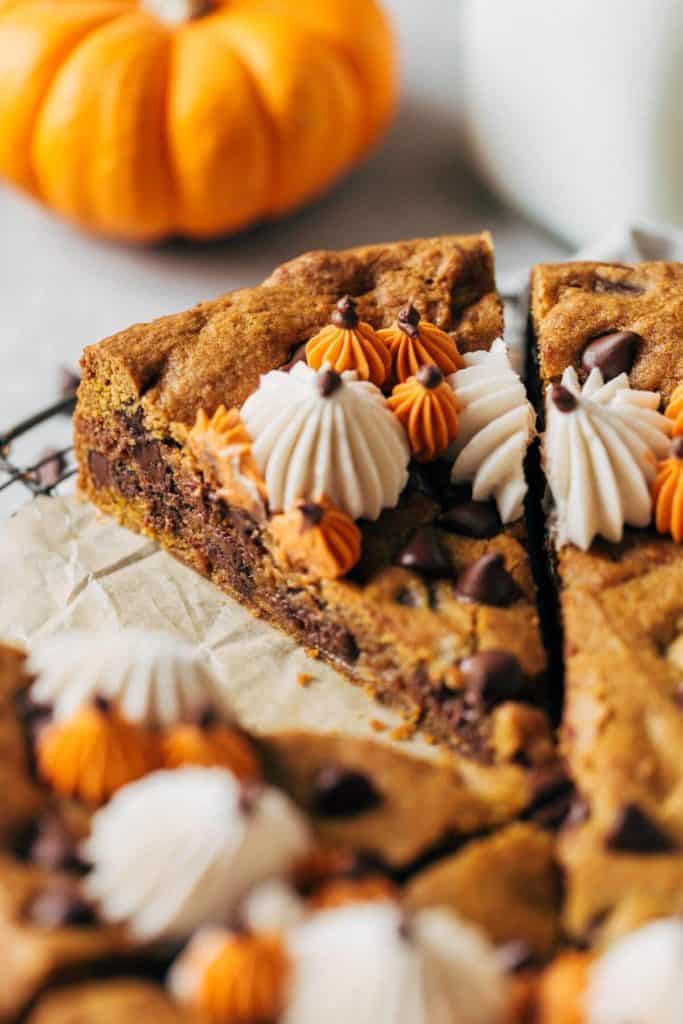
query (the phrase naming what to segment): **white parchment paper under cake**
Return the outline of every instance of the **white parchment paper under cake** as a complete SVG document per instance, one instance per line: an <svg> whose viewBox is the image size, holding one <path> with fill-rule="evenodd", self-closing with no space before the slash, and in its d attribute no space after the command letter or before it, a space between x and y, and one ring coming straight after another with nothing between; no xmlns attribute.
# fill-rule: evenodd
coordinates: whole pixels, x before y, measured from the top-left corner
<svg viewBox="0 0 683 1024"><path fill-rule="evenodd" d="M320 660L311 659L288 637L258 619L210 583L159 549L155 543L126 530L71 495L34 500L0 529L0 638L30 647L40 636L71 628L105 629L130 626L169 630L198 646L224 683L226 703L247 729L263 734L297 729L371 737L392 744L390 732L402 722L400 716L381 707ZM429 745L417 738L399 743L401 750L430 758L437 756ZM386 730L379 733L370 720L384 722ZM302 687L300 674L312 679Z"/></svg>

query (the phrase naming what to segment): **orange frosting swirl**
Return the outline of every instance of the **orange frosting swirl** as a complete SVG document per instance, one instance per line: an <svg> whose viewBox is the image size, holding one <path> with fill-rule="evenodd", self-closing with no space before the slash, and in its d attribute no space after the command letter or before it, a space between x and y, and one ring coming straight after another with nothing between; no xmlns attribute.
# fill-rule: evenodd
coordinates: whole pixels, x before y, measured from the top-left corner
<svg viewBox="0 0 683 1024"><path fill-rule="evenodd" d="M315 909L333 909L357 903L380 902L397 898L398 891L395 885L387 878L381 875L371 875L364 878L354 879L336 879L325 884L312 896L311 903Z"/></svg>
<svg viewBox="0 0 683 1024"><path fill-rule="evenodd" d="M220 767L228 769L241 781L260 779L262 775L262 767L258 755L248 740L238 729L219 723L199 724L181 723L166 730L161 737L161 758L163 767L173 769L189 765L205 767Z"/></svg>
<svg viewBox="0 0 683 1024"><path fill-rule="evenodd" d="M100 700L82 709L70 720L53 724L39 738L37 750L38 767L42 777L60 794L77 798L94 805L104 804L118 789L156 769L159 765L158 738L153 732L131 723L122 717L105 701Z"/></svg>
<svg viewBox="0 0 683 1024"><path fill-rule="evenodd" d="M217 955L207 964L200 982L196 998L196 1009L213 1024L268 1024L277 1020L284 1009L286 996L286 986L290 970L289 959L282 939L274 934L263 933L259 934L237 934L228 939Z"/></svg>
<svg viewBox="0 0 683 1024"><path fill-rule="evenodd" d="M306 344L306 362L316 371L326 364L339 373L347 371L355 371L360 379L369 381L379 387L387 378L391 364L391 355L385 342L370 324L360 321L354 300L348 295L338 303L330 324L325 327Z"/></svg>
<svg viewBox="0 0 683 1024"><path fill-rule="evenodd" d="M406 429L412 453L416 460L424 462L433 460L447 449L456 437L458 426L458 408L457 399L437 366L429 365L420 368L415 376L404 382L396 385L388 401L388 405Z"/></svg>
<svg viewBox="0 0 683 1024"><path fill-rule="evenodd" d="M670 401L665 411L665 415L673 422L673 430L672 432L674 437L683 436L683 384L679 384L675 389L673 393Z"/></svg>
<svg viewBox="0 0 683 1024"><path fill-rule="evenodd" d="M278 547L277 552L284 562L309 573L315 578L335 579L345 575L355 566L360 558L362 546L362 535L355 522L344 512L339 509L324 495L317 503L300 502L288 512L274 517L271 522L271 529Z"/></svg>
<svg viewBox="0 0 683 1024"><path fill-rule="evenodd" d="M463 367L464 362L453 339L445 332L432 323L422 320L416 308L410 304L399 312L398 321L391 327L378 332L380 337L390 349L392 361L393 376L401 384L416 374L421 366L432 364L438 367L445 376L455 372Z"/></svg>
<svg viewBox="0 0 683 1024"><path fill-rule="evenodd" d="M207 481L217 489L219 495L230 504L253 510L266 501L266 490L264 482L253 457L251 440L236 408L228 410L222 404L210 419L202 408L198 411L195 423L188 437L188 448Z"/></svg>
<svg viewBox="0 0 683 1024"><path fill-rule="evenodd" d="M655 512L655 524L658 532L662 534L670 534L676 543L683 543L683 436L679 436L673 441L671 449L671 457L659 463L656 477L653 486L653 496Z"/></svg>

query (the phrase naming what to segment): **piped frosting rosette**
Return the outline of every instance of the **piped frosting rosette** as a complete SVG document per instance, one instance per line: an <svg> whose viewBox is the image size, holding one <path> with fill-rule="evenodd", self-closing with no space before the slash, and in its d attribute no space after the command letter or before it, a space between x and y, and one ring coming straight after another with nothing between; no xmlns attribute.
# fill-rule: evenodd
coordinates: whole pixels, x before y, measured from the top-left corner
<svg viewBox="0 0 683 1024"><path fill-rule="evenodd" d="M220 703L219 682L198 650L169 632L131 629L114 631L94 631L70 630L38 641L30 652L29 671L38 677L31 690L31 697L38 704L50 704L55 720L69 719L82 707L90 703L97 697L109 700L128 721L149 727L167 727L181 720L188 720Z"/></svg>
<svg viewBox="0 0 683 1024"><path fill-rule="evenodd" d="M224 1019L276 1019L284 1024L350 1024L474 1024L500 1024L505 998L504 978L494 952L482 935L447 910L429 909L408 916L396 902L387 901L316 912L278 935L201 932L174 963L168 979L171 991L178 1000L205 1014L217 1005L216 981L220 984L223 1005L249 1007L249 1013L226 1015ZM249 967L238 980L234 968L237 962ZM252 979L260 973L261 985L255 986Z"/></svg>
<svg viewBox="0 0 683 1024"><path fill-rule="evenodd" d="M666 456L669 449L670 421L659 412L659 395L653 392L633 390L625 373L605 383L599 369L593 369L582 389L575 370L569 367L563 375L561 385L549 385L546 396L546 433L544 445L545 470L555 504L557 541L561 545L569 542L586 551L598 535L613 543L622 540L624 526L645 527L651 522L653 507L651 490L658 460Z"/></svg>
<svg viewBox="0 0 683 1024"><path fill-rule="evenodd" d="M408 478L409 447L402 427L390 411L380 390L351 371L340 374L326 366L318 371L298 362L290 372L274 371L262 376L259 387L242 406L241 416L253 443L253 456L265 480L271 511L289 510L299 500L315 502L324 495L337 507L355 519L377 519L383 508L395 507Z"/></svg>
<svg viewBox="0 0 683 1024"><path fill-rule="evenodd" d="M472 497L477 501L495 499L502 522L511 522L522 517L527 486L524 470L526 452L534 434L535 414L527 398L523 383L511 365L507 347L502 339L496 339L489 350L469 353L464 356L464 368L449 376L449 383L454 391L459 404L459 419L457 436L449 454L454 458L452 480L457 483L472 482Z"/></svg>
<svg viewBox="0 0 683 1024"><path fill-rule="evenodd" d="M124 922L138 940L183 939L205 923L224 923L240 901L254 886L265 880L282 876L309 850L311 840L305 819L283 792L268 786L242 788L232 773L224 769L191 767L156 772L121 789L94 818L90 837L83 846L83 857L93 868L84 881L85 894L97 904L105 921Z"/></svg>

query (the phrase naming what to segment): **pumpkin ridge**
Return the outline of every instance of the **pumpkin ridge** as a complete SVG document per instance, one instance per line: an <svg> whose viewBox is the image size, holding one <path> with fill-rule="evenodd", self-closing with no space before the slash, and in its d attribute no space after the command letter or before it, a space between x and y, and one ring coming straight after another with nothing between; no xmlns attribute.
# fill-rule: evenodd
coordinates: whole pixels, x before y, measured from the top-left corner
<svg viewBox="0 0 683 1024"><path fill-rule="evenodd" d="M22 140L13 140L13 146L26 148L27 177L22 180L14 174L7 174L7 179L39 199L43 198L39 186L34 162L33 143L36 128L55 82L65 64L82 44L101 28L115 20L128 10L127 4L114 0L101 0L101 2L86 5L82 3L65 4L61 10L68 13L69 9L87 10L93 14L92 19L70 38L63 40L62 44L51 56L40 95L36 97L24 131ZM12 19L34 9L38 10L43 6L39 0L19 0L14 4L0 11L0 37L4 27L12 28ZM96 20L95 14L98 8L111 10L109 14ZM30 72L31 76L35 75L38 69L34 66Z"/></svg>

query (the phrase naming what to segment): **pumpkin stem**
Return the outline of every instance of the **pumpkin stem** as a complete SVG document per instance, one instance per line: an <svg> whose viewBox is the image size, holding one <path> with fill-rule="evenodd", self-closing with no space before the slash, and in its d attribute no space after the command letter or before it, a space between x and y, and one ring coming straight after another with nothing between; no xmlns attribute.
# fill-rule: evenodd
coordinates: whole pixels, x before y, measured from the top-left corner
<svg viewBox="0 0 683 1024"><path fill-rule="evenodd" d="M167 25L180 25L208 14L215 6L214 0L142 0L143 6L152 14Z"/></svg>

